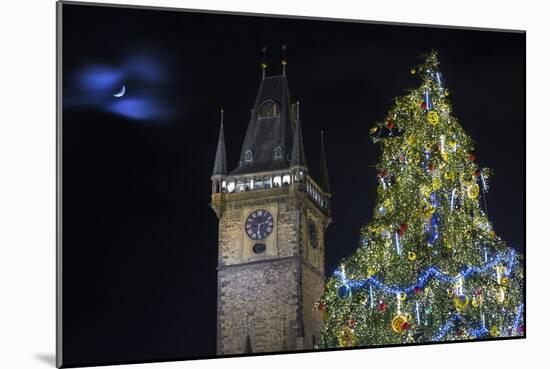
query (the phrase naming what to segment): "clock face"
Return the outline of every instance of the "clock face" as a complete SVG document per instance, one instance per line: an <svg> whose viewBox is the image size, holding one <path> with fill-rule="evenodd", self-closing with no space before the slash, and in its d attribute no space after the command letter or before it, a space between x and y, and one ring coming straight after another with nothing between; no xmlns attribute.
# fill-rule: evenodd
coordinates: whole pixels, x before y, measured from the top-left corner
<svg viewBox="0 0 550 369"><path fill-rule="evenodd" d="M273 231L274 221L272 214L268 211L264 209L258 209L250 213L246 219L245 224L245 231L248 237L253 240L259 240L267 238L271 233Z"/></svg>
<svg viewBox="0 0 550 369"><path fill-rule="evenodd" d="M314 248L316 248L318 243L318 238L317 229L315 224L310 218L308 226L309 240L310 245Z"/></svg>

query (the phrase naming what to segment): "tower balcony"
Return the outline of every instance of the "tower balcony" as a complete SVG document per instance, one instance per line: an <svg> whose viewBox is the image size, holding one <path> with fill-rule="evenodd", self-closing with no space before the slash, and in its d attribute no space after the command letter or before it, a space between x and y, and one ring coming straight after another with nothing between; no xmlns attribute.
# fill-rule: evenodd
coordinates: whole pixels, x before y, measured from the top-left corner
<svg viewBox="0 0 550 369"><path fill-rule="evenodd" d="M324 192L318 184L308 175L306 171L298 169L290 171L258 173L239 176L225 176L213 179L212 196L212 202L236 201L256 198L285 195L294 192L303 192L314 203L322 210L328 213L330 208L330 194Z"/></svg>

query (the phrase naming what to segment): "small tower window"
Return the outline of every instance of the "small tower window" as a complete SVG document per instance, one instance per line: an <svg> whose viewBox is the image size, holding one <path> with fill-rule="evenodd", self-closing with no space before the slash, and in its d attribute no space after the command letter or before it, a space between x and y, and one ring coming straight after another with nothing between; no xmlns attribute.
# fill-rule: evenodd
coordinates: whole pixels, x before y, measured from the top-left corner
<svg viewBox="0 0 550 369"><path fill-rule="evenodd" d="M282 148L281 146L277 146L274 151L274 155L275 159L279 159L282 158Z"/></svg>
<svg viewBox="0 0 550 369"><path fill-rule="evenodd" d="M253 155L251 150L247 150L245 153L245 162L247 162L248 163L253 161Z"/></svg>
<svg viewBox="0 0 550 369"><path fill-rule="evenodd" d="M275 102L271 101L266 101L260 108L258 114L258 119L262 119L269 118L278 117L280 113L279 112L279 107Z"/></svg>

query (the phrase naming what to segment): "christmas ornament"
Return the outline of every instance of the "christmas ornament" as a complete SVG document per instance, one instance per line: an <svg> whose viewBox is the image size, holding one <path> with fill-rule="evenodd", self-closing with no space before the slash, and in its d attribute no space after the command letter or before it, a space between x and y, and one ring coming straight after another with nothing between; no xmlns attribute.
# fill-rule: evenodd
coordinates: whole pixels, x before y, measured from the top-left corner
<svg viewBox="0 0 550 369"><path fill-rule="evenodd" d="M410 71L411 75L415 75L416 73L416 69L412 68Z"/></svg>
<svg viewBox="0 0 550 369"><path fill-rule="evenodd" d="M391 122L387 122L386 127L387 128L390 130L394 128L394 124Z"/></svg>
<svg viewBox="0 0 550 369"><path fill-rule="evenodd" d="M383 313L387 310L388 306L387 304L382 301L380 301L377 307L377 310L382 313Z"/></svg>
<svg viewBox="0 0 550 369"><path fill-rule="evenodd" d="M397 314L392 320L391 324L392 330L396 333L401 333L406 330L409 329L410 325L409 324L406 316L405 315Z"/></svg>
<svg viewBox="0 0 550 369"><path fill-rule="evenodd" d="M422 213L423 217L427 220L431 218L435 211L435 207L428 205L429 206L425 206L422 210Z"/></svg>
<svg viewBox="0 0 550 369"><path fill-rule="evenodd" d="M453 299L454 304L456 309L459 311L465 310L467 307L470 301L468 296L462 295L458 296L455 296Z"/></svg>
<svg viewBox="0 0 550 369"><path fill-rule="evenodd" d="M416 260L417 256L415 252L413 251L409 251L408 254L408 258L411 262L412 261Z"/></svg>
<svg viewBox="0 0 550 369"><path fill-rule="evenodd" d="M472 199L477 198L477 197L479 194L479 187L476 182L472 184L468 185L467 190L467 194L470 199Z"/></svg>
<svg viewBox="0 0 550 369"><path fill-rule="evenodd" d="M337 295L340 300L342 300L346 301L350 299L351 299L352 293L351 288L346 284L344 284L337 288Z"/></svg>
<svg viewBox="0 0 550 369"><path fill-rule="evenodd" d="M349 326L345 325L340 331L338 337L338 341L341 347L351 347L356 346L357 342L357 339L353 329L352 330Z"/></svg>
<svg viewBox="0 0 550 369"><path fill-rule="evenodd" d="M377 212L379 216L383 217L388 213L388 209L385 206L381 205L377 208Z"/></svg>
<svg viewBox="0 0 550 369"><path fill-rule="evenodd" d="M439 116L437 112L435 111L430 111L427 116L427 119L430 124L434 126L438 124L439 120Z"/></svg>
<svg viewBox="0 0 550 369"><path fill-rule="evenodd" d="M428 166L428 171L433 172L435 169L435 165L433 163L429 163Z"/></svg>
<svg viewBox="0 0 550 369"><path fill-rule="evenodd" d="M452 171L446 171L444 175L445 179L453 181L455 178L455 173Z"/></svg>
<svg viewBox="0 0 550 369"><path fill-rule="evenodd" d="M445 96L449 96L450 95L450 91L447 89L445 89L444 94Z"/></svg>
<svg viewBox="0 0 550 369"><path fill-rule="evenodd" d="M492 326L489 332L492 337L498 337L500 335L500 331L498 327L496 326Z"/></svg>
<svg viewBox="0 0 550 369"><path fill-rule="evenodd" d="M413 289L413 291L416 295L420 294L422 290L421 287L417 286L416 285Z"/></svg>
<svg viewBox="0 0 550 369"><path fill-rule="evenodd" d="M468 157L469 160L471 161L475 161L476 157L473 153L470 153Z"/></svg>
<svg viewBox="0 0 550 369"><path fill-rule="evenodd" d="M505 300L505 293L504 288L500 287L496 290L495 295L497 302L502 304Z"/></svg>
<svg viewBox="0 0 550 369"><path fill-rule="evenodd" d="M400 292L397 294L397 298L402 301L405 301L407 297L407 294L404 292Z"/></svg>

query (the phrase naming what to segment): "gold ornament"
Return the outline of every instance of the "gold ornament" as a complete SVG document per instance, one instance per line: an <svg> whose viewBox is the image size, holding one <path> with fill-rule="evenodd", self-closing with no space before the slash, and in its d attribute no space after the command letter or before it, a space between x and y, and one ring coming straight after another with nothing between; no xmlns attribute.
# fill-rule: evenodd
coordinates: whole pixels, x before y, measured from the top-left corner
<svg viewBox="0 0 550 369"><path fill-rule="evenodd" d="M450 95L450 91L447 89L445 89L444 94L445 96L449 96Z"/></svg>
<svg viewBox="0 0 550 369"><path fill-rule="evenodd" d="M435 211L435 209L432 205L428 205L423 208L422 213L423 217L427 220L429 220Z"/></svg>
<svg viewBox="0 0 550 369"><path fill-rule="evenodd" d="M475 183L471 184L467 187L467 194L470 199L472 199L476 198L479 194L479 186Z"/></svg>
<svg viewBox="0 0 550 369"><path fill-rule="evenodd" d="M446 171L444 177L445 175L445 179L449 180L454 181L455 177L455 175L454 171Z"/></svg>
<svg viewBox="0 0 550 369"><path fill-rule="evenodd" d="M411 75L415 75L416 73L416 69L412 68L410 71Z"/></svg>
<svg viewBox="0 0 550 369"><path fill-rule="evenodd" d="M399 292L397 297L400 299L398 300L405 301L407 297L407 294L403 292Z"/></svg>
<svg viewBox="0 0 550 369"><path fill-rule="evenodd" d="M496 299L498 303L503 303L505 300L505 292L504 288L500 287L496 290L495 296L496 294Z"/></svg>
<svg viewBox="0 0 550 369"><path fill-rule="evenodd" d="M341 347L349 347L356 346L357 344L357 339L353 329L351 328L347 325L344 325L338 335L338 340Z"/></svg>
<svg viewBox="0 0 550 369"><path fill-rule="evenodd" d="M405 330L406 324L407 323L408 325L408 321L406 316L402 315L396 315L392 320L391 327L392 325L392 330L396 333L401 333Z"/></svg>
<svg viewBox="0 0 550 369"><path fill-rule="evenodd" d="M439 117L437 112L435 111L430 111L427 116L427 119L430 124L434 125L434 126L438 124L439 120Z"/></svg>
<svg viewBox="0 0 550 369"><path fill-rule="evenodd" d="M489 332L492 337L498 337L500 335L500 331L498 327L496 326L492 326Z"/></svg>
<svg viewBox="0 0 550 369"><path fill-rule="evenodd" d="M501 285L504 286L508 286L509 284L509 278L505 277L502 277L501 280Z"/></svg>
<svg viewBox="0 0 550 369"><path fill-rule="evenodd" d="M453 299L454 304L456 309L459 311L465 310L467 307L470 301L469 297L464 295L460 296L455 296Z"/></svg>
<svg viewBox="0 0 550 369"><path fill-rule="evenodd" d="M408 251L408 258L411 262L412 261L416 260L417 256L415 252L414 251L410 251L409 253Z"/></svg>
<svg viewBox="0 0 550 369"><path fill-rule="evenodd" d="M446 162L448 162L449 157L448 156L447 152L443 151L441 153L442 159Z"/></svg>

